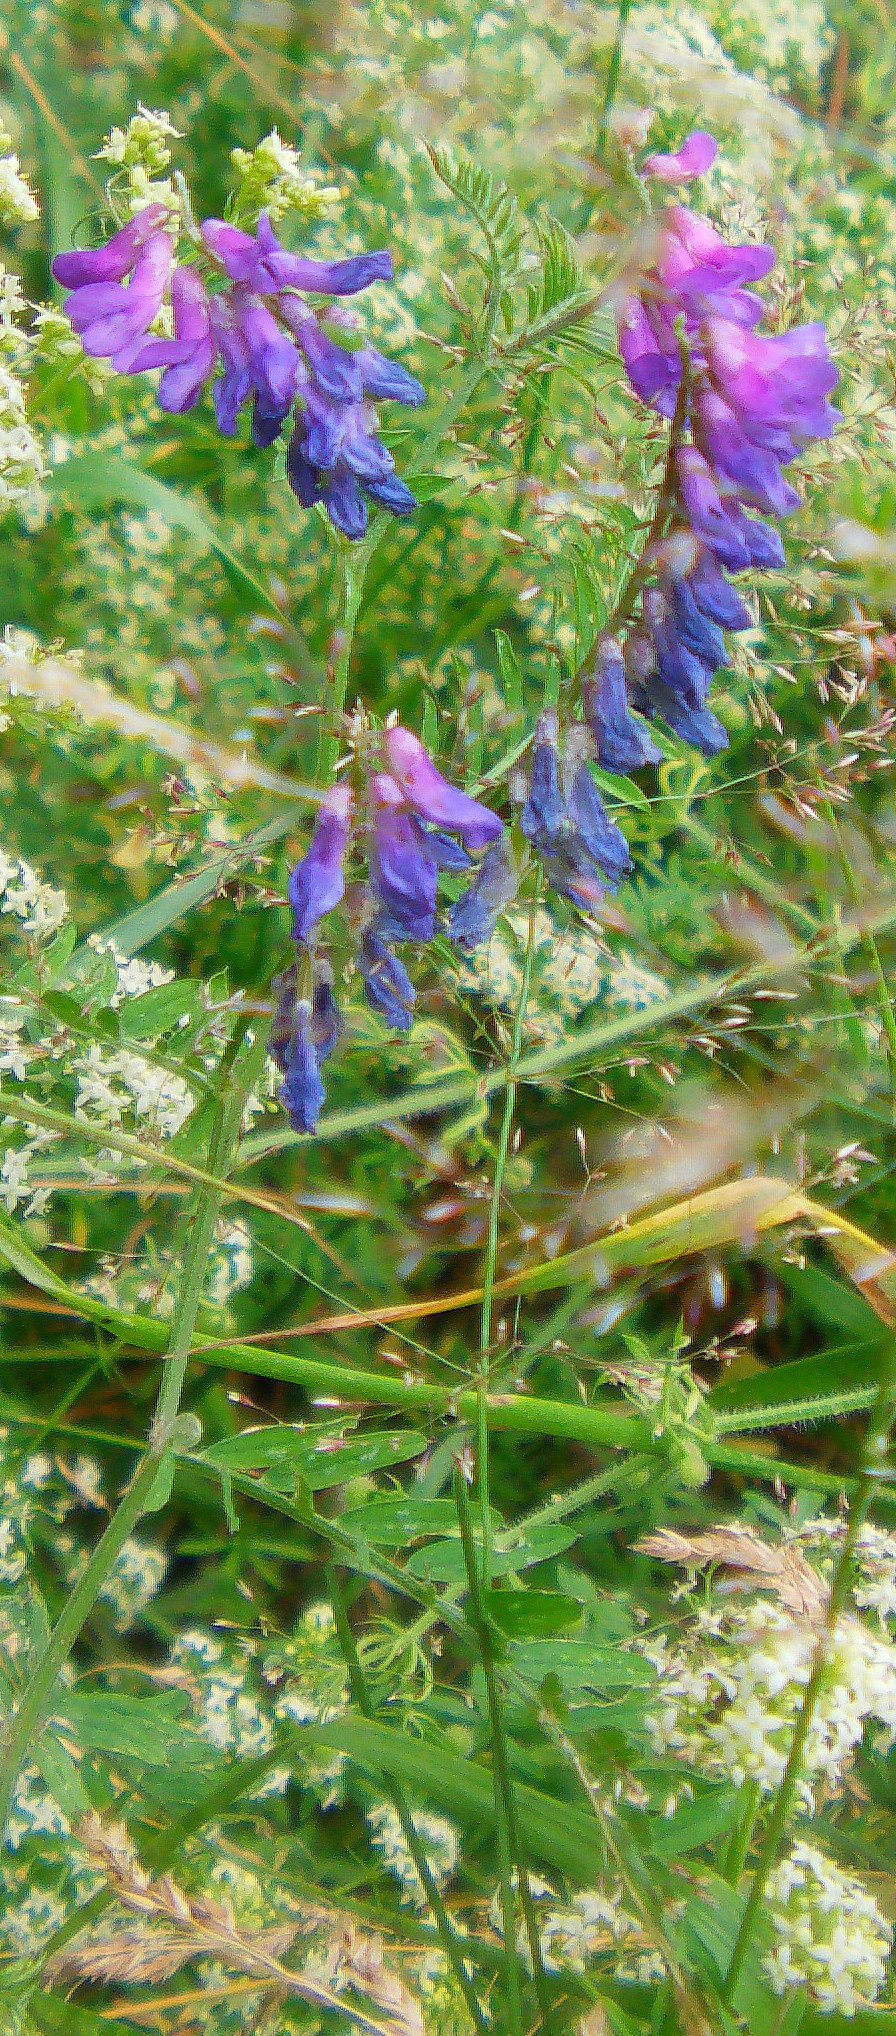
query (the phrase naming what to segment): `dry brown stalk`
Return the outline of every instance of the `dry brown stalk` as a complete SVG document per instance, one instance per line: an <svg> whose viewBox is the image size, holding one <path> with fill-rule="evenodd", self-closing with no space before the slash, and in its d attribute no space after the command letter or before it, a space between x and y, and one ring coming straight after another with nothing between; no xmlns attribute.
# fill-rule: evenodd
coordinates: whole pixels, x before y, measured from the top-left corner
<svg viewBox="0 0 896 2036"><path fill-rule="evenodd" d="M48 1961L44 1976L50 1980L83 1980L128 1986L157 1984L198 1959L215 1959L230 1971L246 1975L267 1991L294 1995L319 2008L341 2012L369 2036L424 2036L421 2012L396 1973L385 1964L380 1939L361 1937L351 1925L339 1924L325 1953L297 1972L282 1962L303 1925L300 1917L259 1933L239 1927L229 1903L217 1897L184 1892L169 1873L154 1879L140 1863L123 1826L106 1826L93 1814L86 1819L79 1833L91 1864L106 1877L125 1918L75 1937ZM384 2012L377 2016L356 2003L359 1993Z"/></svg>
<svg viewBox="0 0 896 2036"><path fill-rule="evenodd" d="M823 1614L828 1598L828 1586L800 1551L792 1546L773 1546L749 1529L736 1525L720 1527L704 1534L688 1535L669 1530L662 1530L646 1537L636 1544L637 1551L667 1562L679 1564L694 1571L715 1564L740 1572L745 1586L763 1584L771 1587L786 1607L796 1615L815 1620Z"/></svg>

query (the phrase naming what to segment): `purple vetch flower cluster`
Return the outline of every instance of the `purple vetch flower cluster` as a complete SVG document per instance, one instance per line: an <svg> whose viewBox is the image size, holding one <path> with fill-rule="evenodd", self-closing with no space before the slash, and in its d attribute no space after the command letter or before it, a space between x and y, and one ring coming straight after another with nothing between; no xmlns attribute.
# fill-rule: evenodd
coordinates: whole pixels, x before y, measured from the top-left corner
<svg viewBox="0 0 896 2036"><path fill-rule="evenodd" d="M673 422L674 440L666 481L667 527L644 564L653 570L625 644L623 670L617 644L603 645L584 701L602 763L610 770L633 768L655 753L644 723L631 715L632 705L650 720L659 719L707 755L727 747L727 733L707 705L714 673L728 660L723 633L749 627L751 613L727 577L749 568L768 568L785 562L780 536L761 516L784 517L801 501L782 472L811 440L830 436L840 415L827 400L838 379L821 323L806 324L780 336L758 332L765 305L753 287L774 266L774 251L769 245L728 245L706 219L677 203L660 211L654 257L619 314L620 350L630 383L641 400ZM713 137L697 131L676 155L654 155L644 172L666 183L687 182L710 167L717 149Z"/></svg>
<svg viewBox="0 0 896 2036"><path fill-rule="evenodd" d="M241 408L252 401L252 442L261 449L274 443L291 419L286 461L289 484L305 508L322 502L333 525L354 541L365 533L369 502L403 517L416 507L414 495L396 473L393 457L379 440L375 403L385 399L416 407L426 397L422 385L406 370L368 345L356 345L344 312L313 309L304 292L346 298L393 274L388 249L327 263L292 254L280 245L264 213L254 236L222 220L206 219L201 228L202 251L197 262L178 263L174 230L164 205L148 205L98 249L62 253L53 263L53 275L70 293L64 307L88 354L108 358L120 373L162 369L157 398L163 410L180 414L194 406L211 379L217 422L222 434L233 435ZM168 298L174 333L169 338L150 330Z"/></svg>
<svg viewBox="0 0 896 2036"><path fill-rule="evenodd" d="M500 910L516 889L516 877L501 820L474 798L449 784L413 733L397 724L386 731L376 768L368 772L363 802L368 874L357 915L360 926L356 957L368 1004L396 1030L410 1030L416 992L397 945L425 945L437 932L439 872L470 872L471 881L449 909L446 930L458 946L472 948L489 938ZM319 948L318 927L345 895L344 864L352 836L354 801L349 785L339 782L323 796L308 851L293 870L289 882L293 937L303 959L280 981L280 999L272 1036L272 1051L284 1075L280 1095L296 1131L313 1132L325 1097L320 1069L338 1039L343 1023L334 997L332 969ZM300 977L305 979L307 994L300 994Z"/></svg>

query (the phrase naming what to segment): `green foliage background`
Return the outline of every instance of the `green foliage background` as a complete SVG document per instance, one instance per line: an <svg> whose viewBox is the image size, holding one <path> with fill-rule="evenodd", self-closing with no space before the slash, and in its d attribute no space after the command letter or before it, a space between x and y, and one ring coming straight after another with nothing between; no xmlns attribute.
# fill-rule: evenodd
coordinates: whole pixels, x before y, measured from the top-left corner
<svg viewBox="0 0 896 2036"><path fill-rule="evenodd" d="M428 406L386 433L422 508L363 547L367 572L289 495L279 456L220 439L206 403L181 420L160 416L146 380L86 375L78 359L35 362L32 414L50 463L39 505L1 519L3 659L3 848L67 894L68 912L50 945L2 920L3 1011L16 1017L26 1073L3 1061L4 1139L27 1154L28 1198L4 1183L1 1396L11 1542L3 1608L7 1773L33 1695L31 1824L4 1865L9 1908L43 1890L53 1931L5 1938L7 2026L22 2031L313 2029L367 2010L389 2028L602 2030L813 2029L812 2001L769 1989L761 1915L746 1933L738 1988L724 1983L741 1923L792 1818L710 1770L690 1774L646 1729L654 1672L634 1640L691 1616L638 1543L662 1527L692 1537L734 1518L775 1544L845 1495L869 1511L868 1409L885 1458L896 1206L893 840L896 199L891 31L878 8L636 5L626 15L563 1L456 7L11 0L0 10L0 109L43 207L4 257L35 304L51 297L49 265L100 205L102 134L142 102L170 113L198 217L221 209L231 156L276 126L343 194L309 242L319 255L390 243L397 282L374 293L373 336L427 383ZM731 751L708 765L669 736L655 780L607 785L637 868L599 926L526 888L475 967L437 944L409 1039L391 1038L362 1005L343 952L350 1023L315 1140L285 1129L263 1048L273 976L287 958L286 873L304 844L333 670L348 658L348 700L418 728L450 775L499 802L544 701L566 700L648 521L663 432L635 408L618 364L607 288L639 226L620 141L646 108L658 148L703 125L721 138L704 204L726 231L771 236L781 255L769 290L779 322L824 318L841 371L842 431L806 459L804 509L787 529L788 569L762 581L760 619L716 684ZM91 1813L184 1890L183 1957L158 1974L64 1965L63 1945L88 1923L127 1935L127 1872L77 1838ZM866 1739L852 1791L818 1798L814 1833L843 1868L866 1869L886 1915L895 1857L893 1757ZM529 1872L563 1899L608 1885L632 1939L534 1973L519 1889ZM441 1897L409 1907L366 1813L386 1801L394 1818L449 1816L460 1847ZM87 1071L108 1053L134 1053L193 1097L179 1124L125 1099L113 1127L85 1101ZM139 1457L134 1584L90 1594L83 1566ZM332 1996L321 2008L258 1966L259 1946L298 1915ZM180 1425L150 1431L164 1353L170 1382L193 1346ZM174 971L135 995L95 939ZM384 1931L396 1995L344 1949ZM213 1738L203 1691L213 1669L242 1712ZM52 1682L48 1632L73 1604L69 1681ZM87 684L78 713L53 694L57 658ZM232 1901L227 1944L201 1938L211 1897ZM99 688L156 720L109 725ZM880 1478L873 1518L887 1529L893 1506Z"/></svg>

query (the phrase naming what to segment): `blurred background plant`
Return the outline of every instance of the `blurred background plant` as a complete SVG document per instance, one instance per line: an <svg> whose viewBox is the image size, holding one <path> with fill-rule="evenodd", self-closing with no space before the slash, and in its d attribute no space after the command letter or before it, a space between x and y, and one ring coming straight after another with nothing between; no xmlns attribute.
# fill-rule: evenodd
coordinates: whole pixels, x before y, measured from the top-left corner
<svg viewBox="0 0 896 2036"><path fill-rule="evenodd" d="M896 1544L888 1460L896 1227L894 803L896 154L892 20L878 5L476 5L282 0L7 0L0 21L0 774L0 998L3 1503L0 1524L0 1801L5 1807L0 2000L15 2036L315 2030L752 2033L892 2028ZM598 779L635 863L619 894L587 917L528 877L487 946L463 956L439 936L417 976L416 1023L399 1037L365 1007L342 934L332 956L348 1020L315 1139L285 1125L265 1041L290 940L286 890L327 760L332 692L418 732L453 781L500 808L541 711L567 702L649 525L668 427L633 401L617 355L612 287L644 241L640 153L675 148L694 125L720 137L699 201L728 240L771 239L780 259L765 289L773 330L823 318L840 371L841 429L800 462L804 501L713 693L731 748L707 760L662 730L657 770ZM364 561L288 492L282 455L218 436L210 406L163 417L150 384L84 355L49 275L54 255L104 238L107 177L122 218L153 197L254 224L265 203L285 243L324 261L390 244L396 274L370 291L365 330L428 388L426 408L384 418L384 439L421 503L412 521L377 528Z"/></svg>

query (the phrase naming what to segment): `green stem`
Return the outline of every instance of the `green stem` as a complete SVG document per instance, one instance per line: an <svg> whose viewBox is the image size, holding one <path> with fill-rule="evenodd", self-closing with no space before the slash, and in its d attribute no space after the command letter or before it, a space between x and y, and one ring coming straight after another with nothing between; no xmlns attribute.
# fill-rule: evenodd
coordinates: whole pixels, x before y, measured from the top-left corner
<svg viewBox="0 0 896 2036"><path fill-rule="evenodd" d="M480 1663L485 1683L492 1746L495 1813L500 1875L500 1890L508 2013L514 2036L521 2036L521 2016L512 1875L514 1866L537 1991L542 2028L547 2032L550 2022L550 2006L547 1995L541 1944L517 1825L492 1633L483 1597L483 1585L476 1558L470 1503L462 1469L457 1467L455 1489L464 1559L470 1594L470 1618L478 1641Z"/></svg>
<svg viewBox="0 0 896 2036"><path fill-rule="evenodd" d="M483 2014L438 1885L433 1875L417 1830L401 1782L392 1774L383 1774L381 1778L391 1795L402 1831L428 1901L444 1952L476 2028L482 2036L487 2036L489 2024ZM333 1606L337 1634L345 1663L353 1700L362 1716L373 1720L376 1712L350 1627L344 1603L335 1573L331 1568L328 1572L328 1584Z"/></svg>
<svg viewBox="0 0 896 2036"><path fill-rule="evenodd" d="M501 1201L516 1099L514 1072L519 1061L534 955L535 922L538 900L537 892L530 904L528 939L515 1018L510 1057L507 1066L507 1083L497 1146L483 1275L480 1329L480 1355L478 1384L477 1441L478 1494L481 1513L482 1552L482 1579L484 1588L489 1588L491 1562L488 1422L486 1387L500 1220Z"/></svg>
<svg viewBox="0 0 896 2036"><path fill-rule="evenodd" d="M732 1887L738 1886L753 1837L761 1800L759 1788L755 1782L747 1780L742 1784L739 1801L740 1809L722 1867L724 1876Z"/></svg>
<svg viewBox="0 0 896 2036"><path fill-rule="evenodd" d="M599 161L606 152L610 119L617 92L621 69L625 32L633 0L619 0L616 28L608 69L596 143L596 154Z"/></svg>
<svg viewBox="0 0 896 2036"><path fill-rule="evenodd" d="M723 1997L729 2004L733 2003L771 1872L777 1862L799 1786L805 1752L828 1671L832 1641L852 1583L854 1558L859 1536L880 1480L893 1478L889 1463L890 1430L896 1417L896 1341L889 1348L888 1360L880 1381L876 1404L868 1424L855 1495L850 1509L842 1549L833 1574L823 1626L818 1636L811 1672L796 1719L786 1765L768 1823L726 1977Z"/></svg>

